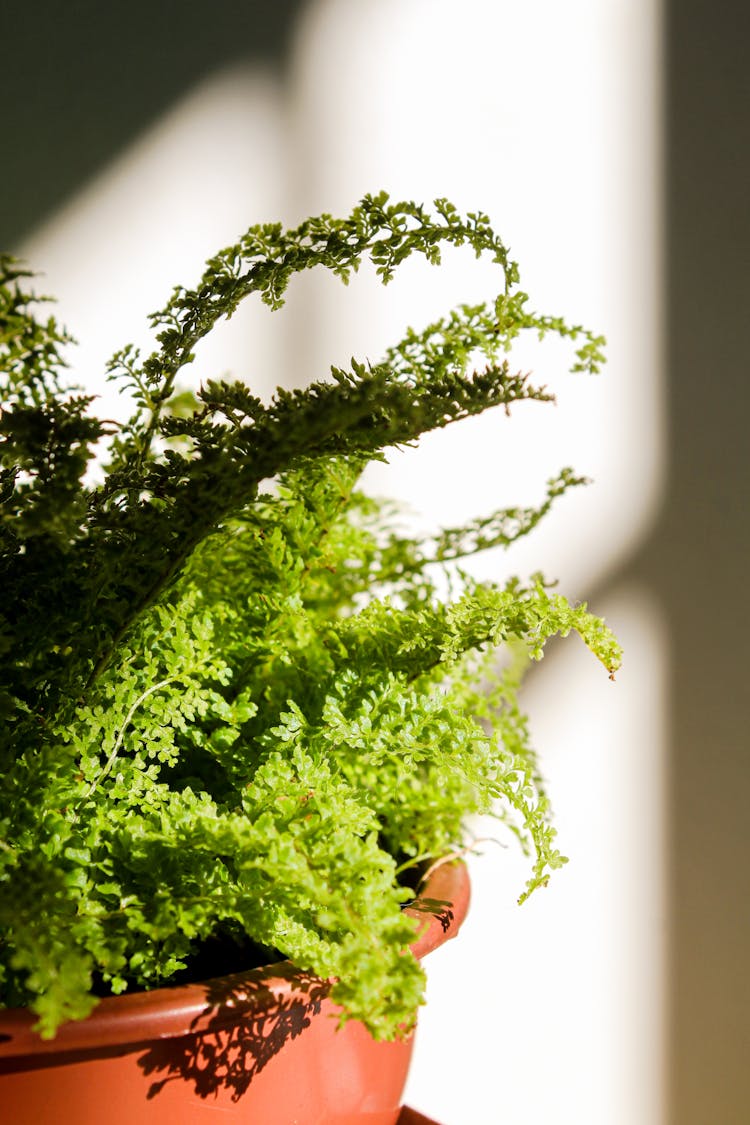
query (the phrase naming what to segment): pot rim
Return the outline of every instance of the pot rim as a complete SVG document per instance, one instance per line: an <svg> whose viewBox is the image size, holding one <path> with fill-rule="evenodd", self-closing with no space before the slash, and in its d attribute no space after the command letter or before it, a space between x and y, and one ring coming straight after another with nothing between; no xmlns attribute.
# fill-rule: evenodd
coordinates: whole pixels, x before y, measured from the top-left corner
<svg viewBox="0 0 750 1125"><path fill-rule="evenodd" d="M86 1019L62 1024L53 1040L43 1040L33 1029L37 1017L26 1008L0 1010L0 1059L33 1054L53 1054L103 1046L126 1046L152 1040L182 1036L219 1028L259 1014L271 1001L322 1001L333 983L324 981L286 961L201 982L104 997ZM413 954L420 959L457 934L468 912L470 893L469 874L463 861L446 859L432 869L413 904L406 907L404 913L426 923L410 947ZM443 907L438 913L429 911L437 906Z"/></svg>

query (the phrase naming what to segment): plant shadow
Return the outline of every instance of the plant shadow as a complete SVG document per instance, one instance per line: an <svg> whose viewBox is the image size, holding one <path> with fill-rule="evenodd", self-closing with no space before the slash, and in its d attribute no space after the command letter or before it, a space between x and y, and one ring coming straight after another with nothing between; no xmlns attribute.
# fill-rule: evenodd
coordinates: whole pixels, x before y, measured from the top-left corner
<svg viewBox="0 0 750 1125"><path fill-rule="evenodd" d="M408 904L410 912L426 915L436 919L440 925L443 933L447 933L454 919L453 904L449 901L423 897L417 897Z"/></svg>
<svg viewBox="0 0 750 1125"><path fill-rule="evenodd" d="M147 1095L149 1099L156 1098L170 1081L190 1082L201 1099L216 1096L220 1090L229 1091L233 1102L239 1102L257 1076L289 1041L297 1038L309 1027L330 989L329 983L286 962L273 967L273 979L270 983L258 973L237 974L206 983L206 1007L193 1019L189 1034L157 1042L138 1058L138 1064L146 1076L155 1075Z"/></svg>

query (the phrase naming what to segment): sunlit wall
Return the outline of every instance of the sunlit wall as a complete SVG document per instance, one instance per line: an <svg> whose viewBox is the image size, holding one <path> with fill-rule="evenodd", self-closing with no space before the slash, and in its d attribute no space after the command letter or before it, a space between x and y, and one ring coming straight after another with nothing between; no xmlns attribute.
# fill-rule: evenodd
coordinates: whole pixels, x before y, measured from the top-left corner
<svg viewBox="0 0 750 1125"><path fill-rule="evenodd" d="M296 220L315 210L344 211L368 189L422 199L448 194L461 208L486 210L521 264L523 282L537 307L594 327L608 335L609 371L599 379L564 375L560 349L517 351L518 366L531 366L559 395L557 408L528 403L513 415L475 419L425 440L420 451L396 455L367 477L371 489L400 497L427 528L510 503L538 500L546 479L567 463L597 480L595 486L564 499L537 534L508 555L480 558L476 573L491 577L543 568L573 598L587 597L621 634L627 660L615 686L576 641L555 648L532 679L527 699L569 866L521 910L514 905L528 862L511 845L485 844L471 861L475 903L461 939L430 959L431 985L407 1100L447 1125L662 1125L663 927L662 825L665 665L660 613L644 589L616 581L659 510L663 457L659 329L657 0L534 0L520 5L501 0L315 0L299 23L286 79L258 67L238 66L204 81L18 249L46 274L45 288L61 295L61 314L80 339L80 371L111 417L125 409L100 376L107 356L125 341L148 342L138 327L178 280L193 282L204 258L254 220ZM367 273L348 289L313 274L300 279L281 314L248 308L198 353L196 377L231 372L267 396L278 382L301 383L354 356L373 359L404 326L434 317L456 301L492 297L498 282L491 267L462 252L447 255L444 271L409 265L386 291Z"/></svg>

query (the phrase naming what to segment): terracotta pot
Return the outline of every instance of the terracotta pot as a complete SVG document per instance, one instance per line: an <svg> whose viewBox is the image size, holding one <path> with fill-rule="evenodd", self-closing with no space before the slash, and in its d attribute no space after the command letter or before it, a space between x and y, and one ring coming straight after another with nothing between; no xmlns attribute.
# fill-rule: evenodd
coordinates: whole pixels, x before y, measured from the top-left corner
<svg viewBox="0 0 750 1125"><path fill-rule="evenodd" d="M88 1020L64 1024L53 1041L42 1041L31 1029L35 1018L25 1010L0 1011L0 1117L10 1125L194 1125L221 1120L233 1125L396 1125L414 1040L376 1043L361 1024L351 1021L337 1032L328 984L285 963L201 983L103 999ZM469 880L463 864L444 864L431 875L420 897L448 903L437 917L411 910L426 926L412 948L420 958L456 934L468 910Z"/></svg>

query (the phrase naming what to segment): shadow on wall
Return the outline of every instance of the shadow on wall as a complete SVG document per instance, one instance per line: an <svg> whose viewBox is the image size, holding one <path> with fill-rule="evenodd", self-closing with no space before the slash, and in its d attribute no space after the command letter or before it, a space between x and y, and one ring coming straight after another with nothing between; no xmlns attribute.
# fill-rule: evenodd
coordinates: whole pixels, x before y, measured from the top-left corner
<svg viewBox="0 0 750 1125"><path fill-rule="evenodd" d="M3 86L11 102L3 116L3 175L0 184L0 248L15 247L197 84L218 69L239 62L260 62L281 69L296 21L308 0L274 0L273 4L238 4L233 0L213 0L209 15L199 0L108 0L77 0L74 5L45 0L23 0L7 17L7 38L12 47L3 53Z"/></svg>

